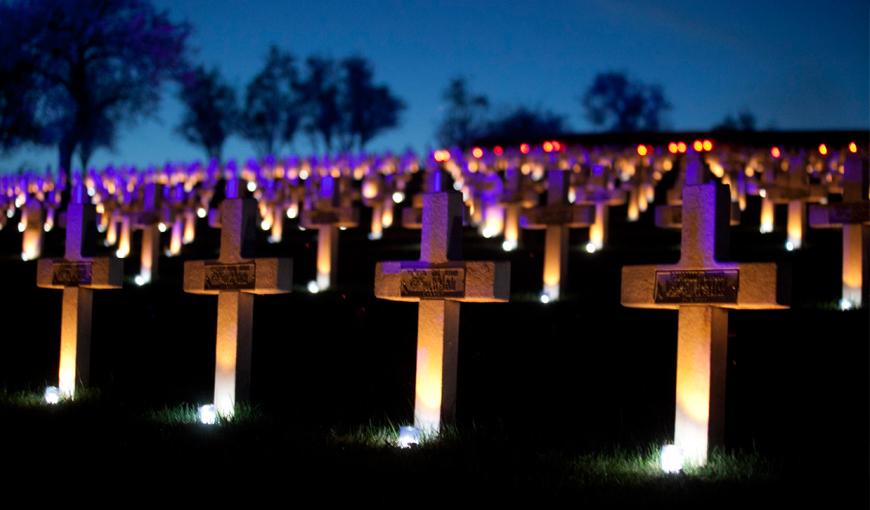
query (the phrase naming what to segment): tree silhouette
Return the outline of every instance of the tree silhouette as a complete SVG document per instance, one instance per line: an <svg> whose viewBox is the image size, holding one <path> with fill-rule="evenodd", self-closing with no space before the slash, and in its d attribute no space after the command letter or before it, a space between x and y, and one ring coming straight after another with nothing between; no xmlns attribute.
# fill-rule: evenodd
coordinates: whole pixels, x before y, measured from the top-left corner
<svg viewBox="0 0 870 510"><path fill-rule="evenodd" d="M659 130L662 126L662 116L671 106L659 85L649 85L629 78L624 73L614 72L598 73L582 99L586 117L594 126L617 132L648 130Z"/></svg>
<svg viewBox="0 0 870 510"><path fill-rule="evenodd" d="M318 151L318 137L322 140L326 152L331 152L334 139L339 134L341 119L338 102L338 82L336 74L336 66L333 60L319 57L309 57L306 61L306 76L300 83L298 88L304 112L303 130L309 135L314 150Z"/></svg>
<svg viewBox="0 0 870 510"><path fill-rule="evenodd" d="M487 124L485 130L481 133L481 138L496 140L503 140L516 141L538 139L559 136L565 132L565 117L548 111L535 110L520 106L508 112Z"/></svg>
<svg viewBox="0 0 870 510"><path fill-rule="evenodd" d="M373 85L373 73L371 65L366 59L359 57L351 57L340 62L343 72L339 102L343 118L342 123L342 148L347 151L356 146L361 150L373 138L383 131L398 125L400 112L405 108L405 103L393 95L386 85Z"/></svg>
<svg viewBox="0 0 870 510"><path fill-rule="evenodd" d="M290 54L272 45L269 50L263 68L247 85L240 129L242 136L251 142L260 156L267 156L275 153L284 143L291 144L299 126L302 115L299 89L300 85L294 59Z"/></svg>
<svg viewBox="0 0 870 510"><path fill-rule="evenodd" d="M33 21L23 15L22 9L13 8L12 4L0 3L0 79L0 151L10 151L25 143L40 141L40 128L36 119L36 112L39 102L38 86L39 84L27 47L21 43L27 41L31 30L26 24Z"/></svg>
<svg viewBox="0 0 870 510"><path fill-rule="evenodd" d="M155 111L160 95L161 84L181 68L188 31L187 25L172 23L166 12L158 11L146 0L12 0L5 5L14 15L1 18L0 32L5 32L15 23L15 39L4 43L17 45L27 61L33 84L37 87L39 98L32 111L39 133L39 143L57 145L59 169L69 171L75 150L81 149L80 158L85 166L93 150L111 143L118 125L124 121L131 121Z"/></svg>
<svg viewBox="0 0 870 510"><path fill-rule="evenodd" d="M444 115L438 127L436 136L440 145L449 147L457 146L463 149L467 148L473 138L480 136L484 121L483 116L488 108L489 102L486 96L472 94L468 89L465 78L453 78L441 95L444 102Z"/></svg>
<svg viewBox="0 0 870 510"><path fill-rule="evenodd" d="M723 120L712 128L715 131L755 131L757 122L754 114L747 110L742 110L736 117L730 114L726 116Z"/></svg>
<svg viewBox="0 0 870 510"><path fill-rule="evenodd" d="M203 148L208 158L221 160L223 146L226 140L235 129L238 121L238 110L234 90L224 82L217 69L208 70L201 66L197 66L185 74L181 79L179 97L184 107L182 119L176 129L179 134L189 143Z"/></svg>

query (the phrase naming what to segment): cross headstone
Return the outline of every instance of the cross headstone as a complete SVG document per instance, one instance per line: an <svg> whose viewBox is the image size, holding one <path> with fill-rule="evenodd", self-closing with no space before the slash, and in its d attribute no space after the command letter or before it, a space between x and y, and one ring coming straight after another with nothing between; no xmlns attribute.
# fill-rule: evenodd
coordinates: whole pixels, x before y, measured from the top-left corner
<svg viewBox="0 0 870 510"><path fill-rule="evenodd" d="M22 241L22 259L26 261L37 259L41 256L43 241L43 233L44 211L40 202L34 197L29 195L22 209L21 222L19 228L23 232Z"/></svg>
<svg viewBox="0 0 870 510"><path fill-rule="evenodd" d="M504 209L504 233L503 250L512 251L518 247L519 240L520 218L523 209L534 207L537 201L537 196L534 191L526 182L519 165L509 164L504 172L504 190L499 202Z"/></svg>
<svg viewBox="0 0 870 510"><path fill-rule="evenodd" d="M509 300L510 280L510 262L472 262L460 260L463 210L461 194L446 190L445 176L436 169L429 177L432 181L431 192L424 195L423 222L421 237L421 255L419 261L381 262L376 265L375 294L377 298L418 303L418 322L414 422L416 428L437 433L442 422L454 422L456 409L459 315L459 302L504 302Z"/></svg>
<svg viewBox="0 0 870 510"><path fill-rule="evenodd" d="M863 159L858 154L850 154L845 158L844 166L842 202L825 205L811 205L809 211L809 222L813 228L842 228L842 285L841 308L858 308L862 306L863 288L867 272L865 256L868 250L867 244L870 237L870 199L868 199L868 171Z"/></svg>
<svg viewBox="0 0 870 510"><path fill-rule="evenodd" d="M626 199L624 190L615 188L608 178L606 166L599 164L593 164L587 182L576 191L575 204L588 204L594 206L594 220L589 229L589 242L586 250L591 252L601 250L606 242L608 228L609 206L625 204Z"/></svg>
<svg viewBox="0 0 870 510"><path fill-rule="evenodd" d="M542 301L554 301L559 298L567 271L569 228L589 227L595 220L595 207L587 205L571 205L567 203L568 179L570 172L557 168L553 168L548 171L547 205L533 208L523 214L521 222L524 229L546 229L543 277L543 292L541 296Z"/></svg>
<svg viewBox="0 0 870 510"><path fill-rule="evenodd" d="M90 258L83 255L83 249L95 239L95 208L90 204L85 203L84 187L80 184L75 187L66 214L65 251L63 259L43 259L39 261L37 271L37 286L42 288L63 289L61 328L61 340L59 370L59 390L65 397L74 398L76 383L86 385L89 377L89 368L93 289L116 289L121 287L123 276L123 262L113 257Z"/></svg>
<svg viewBox="0 0 870 510"><path fill-rule="evenodd" d="M163 193L163 186L155 182L149 182L143 186L142 191L143 195L141 205L136 213L131 216L135 219L134 227L142 232L140 259L140 272L135 278L135 283L140 286L150 283L157 274L159 257L161 216L160 211L160 203Z"/></svg>
<svg viewBox="0 0 870 510"><path fill-rule="evenodd" d="M247 399L250 392L253 313L253 295L276 294L290 292L292 281L292 261L286 258L252 258L248 253L256 230L257 208L255 200L239 198L239 179L231 178L227 183L226 199L221 204L221 232L220 255L217 260L184 262L184 291L196 294L218 295L214 397L214 404L219 414L226 416L233 416L236 401Z"/></svg>
<svg viewBox="0 0 870 510"><path fill-rule="evenodd" d="M676 309L679 315L678 330L675 429L675 444L682 449L689 463L705 465L710 443L721 442L724 423L724 399L727 344L727 309L772 309L785 308L785 283L775 263L737 263L724 261L727 240L730 200L728 190L720 183L705 183L706 172L697 154L690 153L683 196L681 255L678 263L673 265L623 266L621 296L624 307Z"/></svg>
<svg viewBox="0 0 870 510"><path fill-rule="evenodd" d="M301 219L301 224L305 229L314 228L318 229L317 270L316 284L318 292L327 289L334 284L338 258L338 251L339 229L356 227L358 223L358 211L354 208L341 205L341 197L336 180L328 174L320 178L318 186L314 186L308 207L304 209Z"/></svg>

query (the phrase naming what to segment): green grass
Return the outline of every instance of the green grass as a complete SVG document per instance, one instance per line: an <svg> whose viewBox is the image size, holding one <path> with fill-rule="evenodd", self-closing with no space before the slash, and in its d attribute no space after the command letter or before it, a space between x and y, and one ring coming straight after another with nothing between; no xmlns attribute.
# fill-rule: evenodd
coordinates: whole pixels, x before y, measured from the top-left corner
<svg viewBox="0 0 870 510"><path fill-rule="evenodd" d="M74 399L61 399L57 404L51 405L46 403L44 399L44 389L40 390L36 389L16 390L0 389L0 405L31 408L38 407L53 407L62 408L74 406L91 405L97 402L101 399L101 393L99 389L93 388L80 387L76 389L76 394Z"/></svg>
<svg viewBox="0 0 870 510"><path fill-rule="evenodd" d="M167 406L161 409L146 412L146 420L164 425L188 425L199 424L198 415L198 410L199 406L187 403L183 403L175 406ZM246 403L236 403L234 416L230 418L223 416L219 416L216 425L226 426L237 425L249 425L263 420L263 413L257 406Z"/></svg>

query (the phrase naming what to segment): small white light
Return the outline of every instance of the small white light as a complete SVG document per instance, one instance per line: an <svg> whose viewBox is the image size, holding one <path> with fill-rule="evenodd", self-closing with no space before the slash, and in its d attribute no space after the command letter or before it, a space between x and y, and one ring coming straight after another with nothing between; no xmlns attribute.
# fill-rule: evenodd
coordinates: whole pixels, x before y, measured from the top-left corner
<svg viewBox="0 0 870 510"><path fill-rule="evenodd" d="M392 195L392 199L394 203L398 204L403 202L405 198L405 196L404 192L400 191L395 191Z"/></svg>
<svg viewBox="0 0 870 510"><path fill-rule="evenodd" d="M17 227L19 232L24 232L26 228L26 225L23 223L19 222Z"/></svg>
<svg viewBox="0 0 870 510"><path fill-rule="evenodd" d="M845 298L842 298L839 303L840 310L844 311L849 310L855 308L855 304L849 299Z"/></svg>
<svg viewBox="0 0 870 510"><path fill-rule="evenodd" d="M167 228L166 224L162 222L161 221L158 225L158 228L159 232L163 233L166 232Z"/></svg>
<svg viewBox="0 0 870 510"><path fill-rule="evenodd" d="M299 179L304 180L306 180L309 176L309 171L306 169L301 169L299 173Z"/></svg>
<svg viewBox="0 0 870 510"><path fill-rule="evenodd" d="M585 249L587 253L591 254L596 252L597 248L595 244L594 243L590 241L585 245Z"/></svg>
<svg viewBox="0 0 870 510"><path fill-rule="evenodd" d="M380 232L370 232L366 237L370 240L378 240L382 238L382 233Z"/></svg>
<svg viewBox="0 0 870 510"><path fill-rule="evenodd" d="M758 193L758 194L761 198L765 198L767 197L767 193L765 189L760 189Z"/></svg>
<svg viewBox="0 0 870 510"><path fill-rule="evenodd" d="M25 204L26 198L24 195L18 195L14 203L16 208L19 208Z"/></svg>
<svg viewBox="0 0 870 510"><path fill-rule="evenodd" d="M197 216L200 218L205 218L207 215L207 210L203 207L199 207L196 212Z"/></svg>
<svg viewBox="0 0 870 510"><path fill-rule="evenodd" d="M260 226L263 231L268 231L271 227L271 223L269 220L265 220L261 221L261 222Z"/></svg>
<svg viewBox="0 0 870 510"><path fill-rule="evenodd" d="M200 423L207 425L212 425L216 423L217 419L217 414L215 405L211 404L200 406L197 412L197 418Z"/></svg>
<svg viewBox="0 0 870 510"><path fill-rule="evenodd" d="M420 431L414 427L410 426L402 426L399 430L399 436L397 442L397 446L400 448L411 448L420 444Z"/></svg>
<svg viewBox="0 0 870 510"><path fill-rule="evenodd" d="M540 296L540 302L544 304L546 304L550 303L551 299L549 295L545 292L542 292Z"/></svg>
<svg viewBox="0 0 870 510"><path fill-rule="evenodd" d="M7 218L11 218L13 217L15 213L15 209L13 208L8 208L6 212Z"/></svg>
<svg viewBox="0 0 870 510"><path fill-rule="evenodd" d="M43 226L43 228L44 232L48 233L49 232L52 230L53 226L51 223L45 223Z"/></svg>
<svg viewBox="0 0 870 510"><path fill-rule="evenodd" d="M141 275L136 275L134 278L134 283L139 286L144 286L148 281L145 276L140 274Z"/></svg>
<svg viewBox="0 0 870 510"><path fill-rule="evenodd" d="M453 185L454 190L459 191L461 191L463 186L462 187L462 183L458 181L455 181Z"/></svg>
<svg viewBox="0 0 870 510"><path fill-rule="evenodd" d="M87 189L87 193L89 197L93 197L94 196L96 191L95 188L90 187Z"/></svg>
<svg viewBox="0 0 870 510"><path fill-rule="evenodd" d="M105 233L107 229L107 226L103 224L97 224L97 229L99 233Z"/></svg>
<svg viewBox="0 0 870 510"><path fill-rule="evenodd" d="M22 252L22 253L21 257L23 261L27 261L31 259L30 258L29 256L26 252Z"/></svg>
<svg viewBox="0 0 870 510"><path fill-rule="evenodd" d="M793 242L789 240L790 241L786 241L785 245L785 249L790 252L795 250L795 246Z"/></svg>
<svg viewBox="0 0 870 510"><path fill-rule="evenodd" d="M574 204L576 199L576 193L575 189L571 188L568 192L568 199L569 203Z"/></svg>
<svg viewBox="0 0 870 510"><path fill-rule="evenodd" d="M307 285L307 289L310 293L314 294L319 293L320 289L316 281L312 280Z"/></svg>
<svg viewBox="0 0 870 510"><path fill-rule="evenodd" d="M286 215L288 219L295 219L298 215L298 206L291 206L291 207L287 209Z"/></svg>
<svg viewBox="0 0 870 510"><path fill-rule="evenodd" d="M666 473L673 474L678 473L683 470L684 458L681 449L675 445L666 445L661 449L660 460L661 469Z"/></svg>
<svg viewBox="0 0 870 510"><path fill-rule="evenodd" d="M507 252L514 251L517 247L517 242L512 240L505 240L502 244L502 249Z"/></svg>
<svg viewBox="0 0 870 510"><path fill-rule="evenodd" d="M249 192L253 192L257 189L257 185L256 182L252 181L249 181L246 187Z"/></svg>
<svg viewBox="0 0 870 510"><path fill-rule="evenodd" d="M115 254L117 258L126 258L128 254L125 250L119 249L117 250L116 250Z"/></svg>
<svg viewBox="0 0 870 510"><path fill-rule="evenodd" d="M338 230L342 231L346 231L348 227L342 226L338 228L340 229Z"/></svg>
<svg viewBox="0 0 870 510"><path fill-rule="evenodd" d="M45 389L44 396L44 400L47 404L54 405L59 403L60 399L60 392L58 388L54 386L50 386Z"/></svg>
<svg viewBox="0 0 870 510"><path fill-rule="evenodd" d="M300 225L298 225L298 229L301 231L305 231L307 229L304 226Z"/></svg>

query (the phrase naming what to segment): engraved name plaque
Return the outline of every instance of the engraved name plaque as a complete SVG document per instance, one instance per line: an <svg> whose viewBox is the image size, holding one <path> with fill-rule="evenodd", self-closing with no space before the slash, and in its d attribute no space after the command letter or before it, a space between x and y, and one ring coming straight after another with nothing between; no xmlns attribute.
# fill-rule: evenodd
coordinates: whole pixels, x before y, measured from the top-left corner
<svg viewBox="0 0 870 510"><path fill-rule="evenodd" d="M333 211L314 210L309 213L308 222L312 225L331 225L339 222L339 215Z"/></svg>
<svg viewBox="0 0 870 510"><path fill-rule="evenodd" d="M254 263L242 263L238 264L205 264L205 277L204 288L207 290L231 290L254 289L256 281L256 269Z"/></svg>
<svg viewBox="0 0 870 510"><path fill-rule="evenodd" d="M71 286L87 285L92 283L92 262L59 262L52 265L52 285Z"/></svg>
<svg viewBox="0 0 870 510"><path fill-rule="evenodd" d="M416 297L434 299L465 296L465 268L433 268L429 269L401 269L401 297Z"/></svg>
<svg viewBox="0 0 870 510"><path fill-rule="evenodd" d="M697 271L656 271L655 303L737 303L739 280L739 270L714 270L706 271L701 270Z"/></svg>

